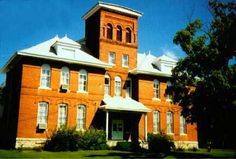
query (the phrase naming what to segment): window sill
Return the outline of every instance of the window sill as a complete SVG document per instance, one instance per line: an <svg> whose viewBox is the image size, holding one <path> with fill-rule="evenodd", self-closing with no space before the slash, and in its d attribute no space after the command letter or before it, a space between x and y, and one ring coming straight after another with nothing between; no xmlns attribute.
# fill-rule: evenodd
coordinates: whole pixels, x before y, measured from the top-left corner
<svg viewBox="0 0 236 159"><path fill-rule="evenodd" d="M157 101L161 101L160 98L157 98L153 97L152 100Z"/></svg>
<svg viewBox="0 0 236 159"><path fill-rule="evenodd" d="M173 133L167 133L167 135L169 135L173 136L175 134Z"/></svg>
<svg viewBox="0 0 236 159"><path fill-rule="evenodd" d="M170 99L166 99L166 102L172 102L172 100Z"/></svg>
<svg viewBox="0 0 236 159"><path fill-rule="evenodd" d="M77 93L88 94L88 92L86 91L77 91Z"/></svg>
<svg viewBox="0 0 236 159"><path fill-rule="evenodd" d="M123 68L129 68L129 66L126 66L122 65Z"/></svg>
<svg viewBox="0 0 236 159"><path fill-rule="evenodd" d="M39 87L39 89L50 90L52 90L52 88L48 87Z"/></svg>
<svg viewBox="0 0 236 159"><path fill-rule="evenodd" d="M180 133L180 136L187 136L187 134L185 133Z"/></svg>

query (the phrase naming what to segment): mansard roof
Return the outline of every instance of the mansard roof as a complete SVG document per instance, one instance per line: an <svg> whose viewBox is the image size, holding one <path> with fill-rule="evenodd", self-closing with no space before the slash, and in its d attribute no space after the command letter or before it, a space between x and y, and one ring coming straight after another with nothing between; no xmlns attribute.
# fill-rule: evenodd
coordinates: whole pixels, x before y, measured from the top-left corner
<svg viewBox="0 0 236 159"><path fill-rule="evenodd" d="M69 63L81 64L84 65L97 67L104 68L111 68L112 66L104 62L103 62L86 52L82 49L80 44L66 36L62 38L57 37L56 35L55 37L51 39L31 47L26 49L21 50L16 52L2 69L1 71L4 72L8 72L8 71L14 60L20 56L25 56L37 58L41 59L45 59L57 61L63 61Z"/></svg>
<svg viewBox="0 0 236 159"><path fill-rule="evenodd" d="M150 53L138 53L138 57L137 62L138 60L137 67L129 72L132 74L145 74L162 76L171 77L172 71L171 73L171 69L175 67L176 65L177 60L170 57L166 55L164 55L157 57L153 55Z"/></svg>
<svg viewBox="0 0 236 159"><path fill-rule="evenodd" d="M130 15L136 17L140 17L144 14L140 12L133 9L130 9L130 8L115 4L107 3L99 1L96 5L91 8L82 18L85 20L87 19L96 12L100 9L102 8L116 12L121 13L128 15Z"/></svg>

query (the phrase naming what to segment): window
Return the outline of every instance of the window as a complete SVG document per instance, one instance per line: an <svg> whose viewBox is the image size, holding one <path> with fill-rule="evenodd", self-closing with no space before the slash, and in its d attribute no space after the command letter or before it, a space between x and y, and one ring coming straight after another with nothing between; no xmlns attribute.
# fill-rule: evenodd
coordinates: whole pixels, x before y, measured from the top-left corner
<svg viewBox="0 0 236 159"><path fill-rule="evenodd" d="M110 52L109 55L109 64L115 64L115 53L114 52Z"/></svg>
<svg viewBox="0 0 236 159"><path fill-rule="evenodd" d="M153 132L155 133L159 133L160 131L160 115L159 111L154 111L153 114Z"/></svg>
<svg viewBox="0 0 236 159"><path fill-rule="evenodd" d="M50 88L50 83L51 69L49 65L47 64L43 64L41 68L41 74L40 87L49 88Z"/></svg>
<svg viewBox="0 0 236 159"><path fill-rule="evenodd" d="M121 78L117 76L115 78L115 94L116 96L120 96L121 94Z"/></svg>
<svg viewBox="0 0 236 159"><path fill-rule="evenodd" d="M59 105L58 120L58 127L60 127L64 125L67 125L67 105L65 104L61 104Z"/></svg>
<svg viewBox="0 0 236 159"><path fill-rule="evenodd" d="M132 97L132 83L130 78L129 77L126 81L126 97Z"/></svg>
<svg viewBox="0 0 236 159"><path fill-rule="evenodd" d="M167 101L171 101L172 96L171 95L167 93L166 95L166 99ZM166 86L167 84L167 88L171 86L171 82L169 81L167 81Z"/></svg>
<svg viewBox="0 0 236 159"><path fill-rule="evenodd" d="M111 24L109 22L107 25L107 39L112 39L112 35L113 37L112 33L113 35L112 31L113 33L113 28Z"/></svg>
<svg viewBox="0 0 236 159"><path fill-rule="evenodd" d="M82 92L87 92L87 71L83 69L82 68L79 72L79 91Z"/></svg>
<svg viewBox="0 0 236 159"><path fill-rule="evenodd" d="M124 54L122 57L122 66L124 67L128 67L128 62L129 64L128 59L129 59L127 54Z"/></svg>
<svg viewBox="0 0 236 159"><path fill-rule="evenodd" d="M122 41L122 30L121 26L118 25L117 28L116 40L118 41Z"/></svg>
<svg viewBox="0 0 236 159"><path fill-rule="evenodd" d="M153 86L154 98L160 98L160 83L156 78L153 82Z"/></svg>
<svg viewBox="0 0 236 159"><path fill-rule="evenodd" d="M47 124L48 114L48 103L46 102L39 102L38 107L37 122L37 124Z"/></svg>
<svg viewBox="0 0 236 159"><path fill-rule="evenodd" d="M105 81L104 88L105 90L104 91L105 95L110 95L110 76L106 74L105 77Z"/></svg>
<svg viewBox="0 0 236 159"><path fill-rule="evenodd" d="M131 43L131 32L130 28L126 28L126 41L127 43Z"/></svg>
<svg viewBox="0 0 236 159"><path fill-rule="evenodd" d="M86 117L86 109L84 105L79 105L77 109L77 129L85 129Z"/></svg>
<svg viewBox="0 0 236 159"><path fill-rule="evenodd" d="M69 85L69 68L67 67L62 67L61 72L61 84L65 85Z"/></svg>
<svg viewBox="0 0 236 159"><path fill-rule="evenodd" d="M167 133L173 133L174 124L173 126L174 123L173 120L173 113L171 112L167 112Z"/></svg>
<svg viewBox="0 0 236 159"><path fill-rule="evenodd" d="M187 134L187 126L185 117L182 115L180 115L180 134Z"/></svg>

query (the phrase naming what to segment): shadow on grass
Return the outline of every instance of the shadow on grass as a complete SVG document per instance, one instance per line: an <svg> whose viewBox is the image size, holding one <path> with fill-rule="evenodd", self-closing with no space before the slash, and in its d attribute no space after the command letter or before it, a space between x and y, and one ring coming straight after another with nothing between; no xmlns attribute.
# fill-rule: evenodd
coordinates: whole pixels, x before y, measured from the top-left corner
<svg viewBox="0 0 236 159"><path fill-rule="evenodd" d="M108 157L113 157L128 158L163 158L166 156L163 154L151 153L147 153L131 152L110 152L112 153L108 153L104 155L95 154L91 155L84 156L87 157L105 157L103 158Z"/></svg>
<svg viewBox="0 0 236 159"><path fill-rule="evenodd" d="M99 154L86 155L85 157L104 157L104 158L108 157L112 157L129 158L163 158L167 157L182 158L210 158L213 156L206 154L202 154L187 152L189 153L183 152L173 152L167 155L163 154L164 153L160 153L142 152L143 153L137 152L110 152L112 153L103 154L99 155Z"/></svg>

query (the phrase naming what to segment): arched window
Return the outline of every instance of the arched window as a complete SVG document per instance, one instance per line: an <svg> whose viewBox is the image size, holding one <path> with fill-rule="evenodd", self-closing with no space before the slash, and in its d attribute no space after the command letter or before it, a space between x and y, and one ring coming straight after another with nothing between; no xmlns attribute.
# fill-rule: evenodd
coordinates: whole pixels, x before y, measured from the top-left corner
<svg viewBox="0 0 236 159"><path fill-rule="evenodd" d="M79 91L82 92L87 92L87 71L83 69L82 68L79 72Z"/></svg>
<svg viewBox="0 0 236 159"><path fill-rule="evenodd" d="M120 96L121 94L121 84L122 82L120 77L116 76L115 79L115 94L116 96Z"/></svg>
<svg viewBox="0 0 236 159"><path fill-rule="evenodd" d="M62 67L61 72L61 84L65 85L69 85L69 68L67 67Z"/></svg>
<svg viewBox="0 0 236 159"><path fill-rule="evenodd" d="M118 41L122 41L122 30L121 26L118 25L117 28L116 40Z"/></svg>
<svg viewBox="0 0 236 159"><path fill-rule="evenodd" d="M113 28L111 24L109 22L107 25L107 39L112 39L113 35Z"/></svg>
<svg viewBox="0 0 236 159"><path fill-rule="evenodd" d="M41 74L40 87L49 88L50 88L50 84L51 70L50 66L47 64L43 64L41 67Z"/></svg>
<svg viewBox="0 0 236 159"><path fill-rule="evenodd" d="M180 134L187 134L187 126L185 117L181 114L180 117Z"/></svg>
<svg viewBox="0 0 236 159"><path fill-rule="evenodd" d="M174 123L173 118L174 120L173 116L173 113L171 112L167 112L167 133L173 133L174 131Z"/></svg>
<svg viewBox="0 0 236 159"><path fill-rule="evenodd" d="M126 28L126 41L127 43L131 43L131 32L130 28Z"/></svg>
<svg viewBox="0 0 236 159"><path fill-rule="evenodd" d="M154 79L153 84L154 99L155 98L160 98L160 82L156 79Z"/></svg>
<svg viewBox="0 0 236 159"><path fill-rule="evenodd" d="M171 101L172 96L171 95L167 93L166 95L166 99L167 101ZM167 81L166 86L167 84L167 88L171 86L172 85L170 81Z"/></svg>
<svg viewBox="0 0 236 159"><path fill-rule="evenodd" d="M128 78L126 81L126 97L132 97L132 83L131 78Z"/></svg>
<svg viewBox="0 0 236 159"><path fill-rule="evenodd" d="M85 129L86 125L86 107L83 105L79 105L77 109L77 129Z"/></svg>
<svg viewBox="0 0 236 159"><path fill-rule="evenodd" d="M67 109L67 104L59 104L58 117L58 127L65 126L67 125L67 114L68 116Z"/></svg>
<svg viewBox="0 0 236 159"><path fill-rule="evenodd" d="M159 133L160 131L160 115L159 111L153 111L153 132L155 133Z"/></svg>
<svg viewBox="0 0 236 159"><path fill-rule="evenodd" d="M107 73L105 76L104 92L105 95L110 95L110 77Z"/></svg>
<svg viewBox="0 0 236 159"><path fill-rule="evenodd" d="M39 102L38 105L38 109L37 120L37 124L47 124L48 116L48 103L46 102Z"/></svg>

